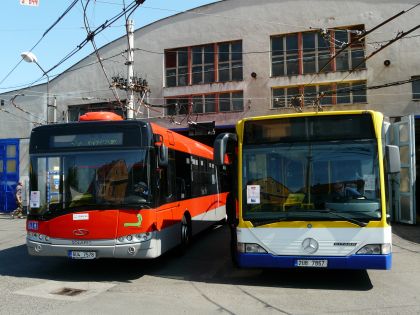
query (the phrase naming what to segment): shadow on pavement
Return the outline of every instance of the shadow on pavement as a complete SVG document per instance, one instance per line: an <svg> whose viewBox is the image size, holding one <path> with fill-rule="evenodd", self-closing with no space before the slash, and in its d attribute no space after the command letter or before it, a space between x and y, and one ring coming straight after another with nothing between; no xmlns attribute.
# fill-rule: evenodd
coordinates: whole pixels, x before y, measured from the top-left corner
<svg viewBox="0 0 420 315"><path fill-rule="evenodd" d="M153 260L123 260L119 259L81 260L70 260L65 258L49 257L37 257L29 256L26 249L26 244L0 251L0 275L60 281L92 281L131 282L146 275L156 277L186 281L203 282L238 285L261 286L266 287L341 290L352 290L365 291L373 288L367 271L333 270L301 269L284 270L274 269L238 269L232 266L229 255L229 233L227 225L208 230L196 237L185 255L180 256L174 251Z"/></svg>
<svg viewBox="0 0 420 315"><path fill-rule="evenodd" d="M402 238L411 242L415 243L420 244L420 224L415 225L401 224L394 223L393 225L392 223L392 232Z"/></svg>

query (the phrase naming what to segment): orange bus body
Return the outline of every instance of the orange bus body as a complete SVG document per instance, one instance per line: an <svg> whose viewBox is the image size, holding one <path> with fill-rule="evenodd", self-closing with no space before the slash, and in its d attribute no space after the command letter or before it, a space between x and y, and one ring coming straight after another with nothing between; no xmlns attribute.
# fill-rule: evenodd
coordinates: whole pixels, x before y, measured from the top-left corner
<svg viewBox="0 0 420 315"><path fill-rule="evenodd" d="M155 206L131 208L114 206L106 209L92 207L85 209L63 213L47 219L37 216L36 209L29 213L27 223L27 245L29 254L37 256L64 256L77 259L110 258L154 258L186 241L183 237L186 223L190 236L194 235L213 224L226 218L226 201L227 193L221 191L220 180L220 175L213 162L213 149L203 144L164 128L154 123L145 123L156 137L152 139L151 146L158 137L176 159L177 154L181 154L190 165L191 171L195 166L199 172L200 165L204 165L214 191L188 197L182 195ZM150 166L150 172L156 176L150 180L158 180L162 171L158 165L155 171L154 166ZM128 184L124 184L124 180L128 175L122 171L120 183L114 184L127 189ZM176 172L173 165L168 165L172 172ZM109 167L113 171L117 172L122 166L113 169ZM178 174L187 178L190 174ZM39 155L33 153L34 159ZM46 153L47 157L54 154ZM33 164L40 163L34 160Z"/></svg>

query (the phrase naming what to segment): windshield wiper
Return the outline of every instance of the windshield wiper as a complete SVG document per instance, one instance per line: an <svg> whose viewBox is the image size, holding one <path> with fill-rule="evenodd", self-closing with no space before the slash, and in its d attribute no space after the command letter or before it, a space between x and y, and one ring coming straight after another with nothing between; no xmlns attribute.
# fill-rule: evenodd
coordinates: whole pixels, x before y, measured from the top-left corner
<svg viewBox="0 0 420 315"><path fill-rule="evenodd" d="M332 214L336 216L337 217L344 219L347 221L360 226L360 227L364 227L369 223L367 222L361 221L344 215L335 211L334 211L327 209L325 210L311 210L312 212L316 212Z"/></svg>
<svg viewBox="0 0 420 315"><path fill-rule="evenodd" d="M253 225L255 227L256 227L273 223L275 223L288 220L289 219L289 215L287 215L287 216L279 218L260 219L249 219ZM246 218L245 220L247 220Z"/></svg>

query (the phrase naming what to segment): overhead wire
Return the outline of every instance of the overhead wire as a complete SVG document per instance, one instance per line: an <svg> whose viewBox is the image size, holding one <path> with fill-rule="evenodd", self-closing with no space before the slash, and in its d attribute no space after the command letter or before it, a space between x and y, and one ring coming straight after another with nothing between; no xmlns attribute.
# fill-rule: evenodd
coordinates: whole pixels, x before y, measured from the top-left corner
<svg viewBox="0 0 420 315"><path fill-rule="evenodd" d="M83 6L83 0L81 0L82 5L83 9L84 18L84 22L87 34L87 37L90 38L90 41L93 47L99 63L103 72L108 83L108 85L122 110L124 107L115 88L116 87L113 87L106 71L95 42L95 36L91 36L92 33L90 28L89 23L87 16L87 8L90 1L91 0L87 0L86 4L87 5Z"/></svg>
<svg viewBox="0 0 420 315"><path fill-rule="evenodd" d="M8 114L16 118L18 118L17 122L18 121L21 121L22 119L35 125L41 125L43 124L38 122L32 121L24 117L19 116L5 109L1 108L0 107L0 112L3 112Z"/></svg>
<svg viewBox="0 0 420 315"><path fill-rule="evenodd" d="M76 53L80 50L78 47L82 45L82 43L71 52L58 63L60 64L65 61ZM404 13L406 13L413 9L420 4L420 3L419 3L409 9L402 11L398 14L398 16ZM190 11L181 11L165 9L161 9L162 10L167 10L176 12L180 13L185 12L194 13ZM252 52L244 53L242 54L263 53L268 53L271 51L261 51L259 52ZM146 52L149 52L159 54L164 54L161 52L154 52L149 50L141 49L142 50ZM124 8L123 12L125 15L127 10L125 7L125 3L123 4ZM96 27L96 29L99 29L103 27L103 25ZM58 65L54 66L54 67L47 71L48 72L53 69L57 67ZM101 1L95 0L95 2L103 2L105 1ZM142 8L150 8L143 5ZM111 27L113 25L107 25L107 27ZM420 35L415 35L411 37L416 37ZM8 88L0 88L1 89L10 89ZM338 29L336 28L330 28L336 30ZM321 29L319 28L311 28L314 29ZM156 9L160 9L161 8L154 8ZM134 4L137 4L137 0L136 3ZM19 86L20 87L24 85ZM210 15L212 14L207 14Z"/></svg>
<svg viewBox="0 0 420 315"><path fill-rule="evenodd" d="M33 46L29 51L33 51L49 32L63 19L65 15L67 15L79 0L74 0L69 6L49 28L45 31L41 37ZM23 58L22 57L19 61L0 82L0 85L11 75L20 64L22 62Z"/></svg>
<svg viewBox="0 0 420 315"><path fill-rule="evenodd" d="M354 40L350 41L340 48L340 50L333 55L327 62L318 72L320 73L335 59L343 52L349 47L357 43L359 43L370 34L391 21L402 15L407 13L415 8L420 5L420 3L417 3L417 4L413 6L406 10L403 10L384 21L380 23L368 31L364 31L360 36L355 36Z"/></svg>
<svg viewBox="0 0 420 315"><path fill-rule="evenodd" d="M110 19L105 21L104 23L97 27L87 35L85 39L71 51L56 64L52 67L46 71L47 74L58 67L73 56L80 50L88 43L90 42L90 38L91 38L97 35L113 24L117 21L123 16L124 16L126 11L130 11L132 8L136 6L137 2L138 1L133 1L128 7L123 9L122 12L121 12L114 16Z"/></svg>
<svg viewBox="0 0 420 315"><path fill-rule="evenodd" d="M15 99L19 96L26 96L23 94L16 94L15 96L11 98L10 103L12 103L14 107L21 111L22 112L28 115L38 119L38 120L46 122L43 118L35 115L28 111L27 111L20 107L15 103Z"/></svg>
<svg viewBox="0 0 420 315"><path fill-rule="evenodd" d="M334 60L344 51L348 48L364 39L366 36L384 25L406 13L407 13L415 8L420 5L420 3L418 3L406 10L401 11L393 16L375 26L371 30L363 32L363 34L359 36L355 36L355 39L350 41L342 46L339 51L334 54L327 62L316 74L309 83L303 85L303 87L310 85L317 76ZM401 39L407 35L420 28L420 24L406 32L401 32L393 39L389 41L376 50L368 56L363 58L358 64L350 69L348 73L339 83L342 82L369 59L393 43ZM313 102L319 104L320 99L327 93L323 91L323 93ZM300 96L301 99L304 96Z"/></svg>
<svg viewBox="0 0 420 315"><path fill-rule="evenodd" d="M404 11L407 12L411 10L415 7L419 5L420 3L418 4L417 5L413 7L408 10ZM123 10L123 11L126 16L126 9ZM100 29L101 26L97 28L97 30ZM54 67L49 70L50 72L53 68L54 70ZM256 53L261 53L259 52L253 52ZM133 10L130 14L134 12ZM184 11L179 11L182 12L186 12ZM154 52L152 53L156 53L158 52ZM111 25L106 26L108 27ZM136 4L138 4L137 1ZM79 44L78 48L80 46ZM161 54L163 53L158 53ZM99 0L98 2L100 2ZM416 36L418 36L417 34ZM144 51L146 51L145 49ZM73 71L72 69L71 71ZM103 25L102 26L103 28Z"/></svg>
<svg viewBox="0 0 420 315"><path fill-rule="evenodd" d="M353 73L356 69L368 60L381 51L392 44L397 41L416 30L420 28L420 24L412 28L408 31L399 33L395 38L391 40L387 43L383 45L381 45L381 47L373 52L368 56L366 57L360 62L350 70L348 74L343 80Z"/></svg>
<svg viewBox="0 0 420 315"><path fill-rule="evenodd" d="M82 42L74 49L69 53L58 63L54 66L49 69L50 70L45 71L42 77L34 82L28 86L25 86L26 89L30 87L37 82L38 82L45 76L60 65L70 58L85 46L90 40L92 38L114 23L124 15L126 11L131 12L132 9L137 7L139 0L131 2L128 8L124 8L124 10L110 19L110 20L105 21L102 25L98 26L95 30L90 32ZM44 34L48 33L52 28L49 28ZM79 1L74 1L74 5L72 7ZM61 19L63 15L58 19ZM57 24L56 22L54 26ZM20 91L24 89L20 89Z"/></svg>
<svg viewBox="0 0 420 315"><path fill-rule="evenodd" d="M59 66L74 55L86 45L90 40L92 38L114 23L124 15L126 11L132 12L130 9L137 8L139 0L134 0L130 5L117 15L113 16L110 20L107 20L101 25L94 29L96 30L90 32L83 41L70 52L55 65L46 71L45 70L43 76L39 79L35 81L28 86L25 86L25 88L29 88L35 83L40 81L43 77L48 75L51 71ZM71 5L68 10L60 16L58 20L45 32L43 36L45 36L64 16L66 14L70 11L79 0L75 0ZM42 39L42 38L33 46L36 47ZM6 76L8 77L12 71ZM23 60L21 58L20 62ZM21 88L18 92L22 90ZM5 80L4 79L1 83Z"/></svg>
<svg viewBox="0 0 420 315"><path fill-rule="evenodd" d="M404 32L400 32L396 37L380 47L380 48L374 51L369 55L363 58L363 60L359 62L356 66L352 67L344 78L339 81L334 83L338 84L342 82L346 79L356 70L363 64L368 60L378 53L384 49L397 41L402 39L405 36L420 28L420 25L417 25L409 30L409 31ZM325 97L324 96L334 92L334 90L329 90L331 91L323 91L319 96L315 102L319 102L321 98ZM301 87L304 87L309 84L306 84ZM410 82L414 82L412 81L407 81Z"/></svg>

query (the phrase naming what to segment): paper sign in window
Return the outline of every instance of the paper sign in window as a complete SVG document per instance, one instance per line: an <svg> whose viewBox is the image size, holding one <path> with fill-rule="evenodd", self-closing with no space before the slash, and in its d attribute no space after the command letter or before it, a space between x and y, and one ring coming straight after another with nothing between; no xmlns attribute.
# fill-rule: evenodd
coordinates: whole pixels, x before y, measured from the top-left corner
<svg viewBox="0 0 420 315"><path fill-rule="evenodd" d="M260 185L247 185L247 203L250 204L260 204Z"/></svg>
<svg viewBox="0 0 420 315"><path fill-rule="evenodd" d="M31 191L30 198L30 207L33 208L39 208L40 206L40 191Z"/></svg>

